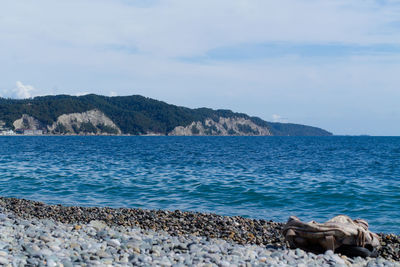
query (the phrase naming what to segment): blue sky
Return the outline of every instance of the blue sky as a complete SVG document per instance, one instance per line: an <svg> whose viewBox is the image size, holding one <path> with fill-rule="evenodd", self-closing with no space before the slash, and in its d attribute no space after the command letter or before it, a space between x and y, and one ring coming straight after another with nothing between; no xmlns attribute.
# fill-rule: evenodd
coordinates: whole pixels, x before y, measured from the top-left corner
<svg viewBox="0 0 400 267"><path fill-rule="evenodd" d="M0 96L20 98L51 94L78 94L93 93L108 95L126 95L139 94L183 106L220 108L243 112L271 121L293 122L317 126L339 134L400 135L400 87L400 3L393 0L282 0L278 1L262 0L179 1L145 0L34 0L2 0L0 6Z"/></svg>

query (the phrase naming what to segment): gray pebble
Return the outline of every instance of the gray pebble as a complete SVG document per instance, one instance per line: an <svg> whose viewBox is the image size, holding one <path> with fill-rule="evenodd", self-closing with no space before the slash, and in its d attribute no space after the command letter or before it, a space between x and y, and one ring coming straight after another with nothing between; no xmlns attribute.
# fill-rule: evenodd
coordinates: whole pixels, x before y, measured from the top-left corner
<svg viewBox="0 0 400 267"><path fill-rule="evenodd" d="M36 266L57 266L61 263L64 267L81 266L139 266L271 266L343 266L347 263L331 250L321 255L312 254L299 249L293 250L262 246L237 244L220 239L213 239L190 235L172 236L167 233L140 229L127 226L110 226L101 221L93 220L89 223L71 224L65 224L48 220L31 219L25 220L15 216L15 221L9 222L7 218L0 221L0 264L4 265L21 266L27 265ZM352 258L354 266L399 266L382 258L372 259Z"/></svg>
<svg viewBox="0 0 400 267"><path fill-rule="evenodd" d="M121 245L120 241L116 239L109 239L111 240L107 241L108 245L112 246L113 247L120 247Z"/></svg>
<svg viewBox="0 0 400 267"><path fill-rule="evenodd" d="M5 265L7 265L9 262L5 257L1 256L0 257L0 264Z"/></svg>

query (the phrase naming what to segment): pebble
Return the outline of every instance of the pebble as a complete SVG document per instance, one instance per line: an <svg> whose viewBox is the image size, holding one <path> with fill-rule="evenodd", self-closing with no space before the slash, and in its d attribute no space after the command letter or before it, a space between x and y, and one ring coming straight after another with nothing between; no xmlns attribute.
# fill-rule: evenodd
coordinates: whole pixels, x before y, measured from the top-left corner
<svg viewBox="0 0 400 267"><path fill-rule="evenodd" d="M400 267L400 263L383 258L353 258L341 257L330 250L320 256L299 249L291 250L283 246L268 246L261 244L235 242L231 239L217 238L211 238L207 235L173 234L169 231L145 229L135 226L107 223L108 217L104 214L104 221L96 220L89 214L90 218L86 221L68 223L50 219L46 217L40 218L33 217L25 218L1 208L2 204L0 203L0 252L0 265L23 266L27 265L38 266L62 266L66 267L77 266L166 266L264 266L385 266ZM232 218L224 217L225 222L240 228ZM397 236L388 234L387 241L396 244ZM175 211L178 216L176 223L181 222L183 212ZM151 213L142 212L151 218ZM243 229L240 234L246 235ZM73 212L79 213L79 208ZM79 230L75 229L79 225Z"/></svg>
<svg viewBox="0 0 400 267"><path fill-rule="evenodd" d="M53 240L49 237L47 236L40 236L39 239L47 243L51 241Z"/></svg>
<svg viewBox="0 0 400 267"><path fill-rule="evenodd" d="M121 244L119 240L115 239L112 239L110 240L106 243L109 243L107 244L113 247L116 247L117 248L121 246Z"/></svg>
<svg viewBox="0 0 400 267"><path fill-rule="evenodd" d="M0 256L0 264L7 265L9 262L5 257Z"/></svg>
<svg viewBox="0 0 400 267"><path fill-rule="evenodd" d="M104 222L96 220L92 220L89 224L89 226L90 226L97 230L98 231L100 231L106 227L108 226L104 223Z"/></svg>

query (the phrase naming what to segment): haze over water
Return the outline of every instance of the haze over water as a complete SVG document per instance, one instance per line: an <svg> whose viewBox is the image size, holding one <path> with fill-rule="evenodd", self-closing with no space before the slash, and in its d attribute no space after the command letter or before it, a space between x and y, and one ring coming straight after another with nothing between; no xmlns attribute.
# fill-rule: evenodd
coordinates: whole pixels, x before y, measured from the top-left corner
<svg viewBox="0 0 400 267"><path fill-rule="evenodd" d="M367 219L373 231L400 233L400 137L394 137L103 137L84 137L80 136L62 137L0 137L0 195L42 201L52 204L122 207L154 209L185 210L217 213L223 215L236 215L285 222L291 214L305 220L323 221L340 214Z"/></svg>

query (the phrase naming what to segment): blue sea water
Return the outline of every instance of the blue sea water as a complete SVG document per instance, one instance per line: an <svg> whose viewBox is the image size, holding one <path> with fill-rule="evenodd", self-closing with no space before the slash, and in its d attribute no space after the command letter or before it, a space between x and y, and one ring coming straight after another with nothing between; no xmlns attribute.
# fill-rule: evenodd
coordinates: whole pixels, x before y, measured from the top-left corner
<svg viewBox="0 0 400 267"><path fill-rule="evenodd" d="M380 232L392 232L400 234L400 138L396 137L107 137L96 136L88 137L77 136L63 137L53 136L19 137L0 137L0 195L42 201L52 204L122 207L210 212L225 215L236 215L285 222L291 214L306 220L323 221L340 214L367 219L372 230Z"/></svg>

